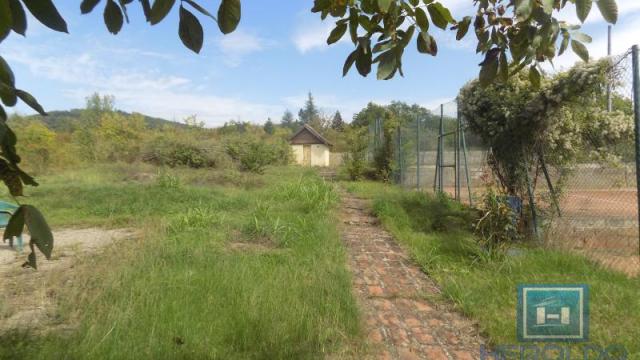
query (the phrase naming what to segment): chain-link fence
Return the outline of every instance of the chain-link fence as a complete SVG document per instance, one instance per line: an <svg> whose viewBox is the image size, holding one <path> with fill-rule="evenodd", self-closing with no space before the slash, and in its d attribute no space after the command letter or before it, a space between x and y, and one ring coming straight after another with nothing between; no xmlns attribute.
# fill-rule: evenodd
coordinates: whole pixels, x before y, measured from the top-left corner
<svg viewBox="0 0 640 360"><path fill-rule="evenodd" d="M638 231L638 195L636 163L640 149L636 149L635 135L620 139L611 150L611 156L601 159L585 156L569 168L558 169L547 166L542 158L530 174L533 196L522 201L534 205L537 236L545 245L581 253L608 266L632 275L640 274L640 235ZM433 192L443 192L466 204L477 205L481 200L491 174L487 159L490 149L483 145L479 137L466 128L467 120L458 115L456 100L442 104L424 114L416 114L413 119L405 119L391 131L381 119L370 125L371 161L384 145L393 150L394 161L392 179L408 189ZM633 66L634 55L632 50L613 59L615 79L607 89L606 99L602 101L603 110L622 113L629 121L629 126L637 128L638 112L638 82L634 83L634 77L638 78L638 68ZM385 143L385 132L394 138ZM561 178L562 187L553 188Z"/></svg>
<svg viewBox="0 0 640 360"><path fill-rule="evenodd" d="M636 170L636 162L638 158L635 142L636 135L620 139L610 151L610 156L599 161L592 160L579 163L568 169L563 169L566 180L562 193L558 195L560 211L547 222L540 225L545 229L544 239L548 245L563 248L582 253L606 265L632 275L640 274L640 246L638 228L638 192ZM634 84L634 55L631 50L613 58L615 80L608 86L607 99L603 103L607 111L618 112L630 120L635 119L631 127L637 128L637 116L634 112L634 102L638 84ZM536 193L536 197L542 199L550 199L551 194L547 188L541 187ZM540 207L549 207L549 202L540 201ZM556 177L561 174L551 174Z"/></svg>

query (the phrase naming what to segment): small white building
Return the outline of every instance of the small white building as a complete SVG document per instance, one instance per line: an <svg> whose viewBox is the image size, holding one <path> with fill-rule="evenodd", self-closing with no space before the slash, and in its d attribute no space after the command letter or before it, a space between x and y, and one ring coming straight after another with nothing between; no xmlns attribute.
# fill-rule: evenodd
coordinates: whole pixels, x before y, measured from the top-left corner
<svg viewBox="0 0 640 360"><path fill-rule="evenodd" d="M290 142L294 155L295 161L297 164L305 166L311 166L328 167L330 164L330 148L332 144L328 142L325 138L309 125L305 124L291 137Z"/></svg>

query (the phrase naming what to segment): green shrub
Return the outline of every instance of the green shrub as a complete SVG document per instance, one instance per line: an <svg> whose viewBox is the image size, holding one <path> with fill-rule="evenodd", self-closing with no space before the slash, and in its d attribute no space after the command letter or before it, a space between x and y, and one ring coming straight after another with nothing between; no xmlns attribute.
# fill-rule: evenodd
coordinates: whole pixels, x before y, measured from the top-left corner
<svg viewBox="0 0 640 360"><path fill-rule="evenodd" d="M349 128L346 133L347 143L347 151L344 157L344 168L350 180L358 180L362 179L367 169L367 165L366 156L368 148L367 128Z"/></svg>
<svg viewBox="0 0 640 360"><path fill-rule="evenodd" d="M225 153L238 163L240 170L244 171L248 171L260 174L264 172L266 166L273 165L285 165L289 164L292 157L290 147L285 141L278 141L271 143L266 142L259 139L248 137L234 137L225 143Z"/></svg>
<svg viewBox="0 0 640 360"><path fill-rule="evenodd" d="M193 141L187 139L171 138L165 136L161 136L150 141L147 145L143 155L143 160L153 164L167 166L171 167L184 166L192 168L199 168L216 167L219 162L215 152L202 146Z"/></svg>
<svg viewBox="0 0 640 360"><path fill-rule="evenodd" d="M506 197L495 192L493 188L489 188L483 197L481 209L482 214L478 221L474 224L475 232L483 248L492 256L503 256L508 244L521 237L517 225L517 218Z"/></svg>

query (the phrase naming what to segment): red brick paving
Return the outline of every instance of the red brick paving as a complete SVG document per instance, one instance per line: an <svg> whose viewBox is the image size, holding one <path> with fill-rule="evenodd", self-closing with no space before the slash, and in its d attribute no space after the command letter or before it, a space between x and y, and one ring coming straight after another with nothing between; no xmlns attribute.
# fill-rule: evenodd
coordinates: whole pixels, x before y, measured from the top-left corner
<svg viewBox="0 0 640 360"><path fill-rule="evenodd" d="M370 214L369 205L366 201L345 193L342 202L343 238L348 248L351 270L353 274L353 285L363 311L368 338L375 359L400 359L463 360L480 359L479 349L483 339L479 336L473 323L448 307L425 299L438 294L439 290L435 283L420 270L394 240L392 236L378 225L378 220Z"/></svg>

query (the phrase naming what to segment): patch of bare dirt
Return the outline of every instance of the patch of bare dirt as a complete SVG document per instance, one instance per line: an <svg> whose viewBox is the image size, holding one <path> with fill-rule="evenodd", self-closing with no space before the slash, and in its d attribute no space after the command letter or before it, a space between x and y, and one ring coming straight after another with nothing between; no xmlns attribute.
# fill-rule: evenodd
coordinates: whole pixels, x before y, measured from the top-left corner
<svg viewBox="0 0 640 360"><path fill-rule="evenodd" d="M106 246L120 240L134 238L135 233L128 229L105 230L104 229L91 228L87 229L70 229L54 231L54 248L51 260L47 260L38 252L38 270L21 267L30 251L28 246L29 236L24 237L25 248L22 254L18 253L15 248L9 247L8 243L0 243L0 335L10 330L19 329L45 330L55 325L55 307L57 294L55 287L49 286L53 281L62 279L66 282L73 282L74 268L78 260L87 255L98 252Z"/></svg>

